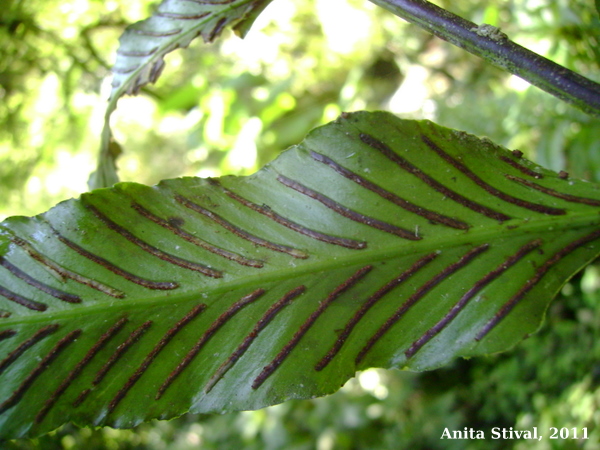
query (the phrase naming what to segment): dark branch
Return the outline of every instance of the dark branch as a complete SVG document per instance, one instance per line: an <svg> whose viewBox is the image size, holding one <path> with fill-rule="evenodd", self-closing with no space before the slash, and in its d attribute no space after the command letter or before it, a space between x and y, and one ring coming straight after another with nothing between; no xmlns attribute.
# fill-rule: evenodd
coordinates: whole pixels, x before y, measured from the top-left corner
<svg viewBox="0 0 600 450"><path fill-rule="evenodd" d="M374 3L390 11L394 14L421 27L439 37L484 59L520 77L562 100L570 103L589 114L600 116L600 85L529 50L513 42L497 29L488 25L479 26L424 0L370 0Z"/></svg>

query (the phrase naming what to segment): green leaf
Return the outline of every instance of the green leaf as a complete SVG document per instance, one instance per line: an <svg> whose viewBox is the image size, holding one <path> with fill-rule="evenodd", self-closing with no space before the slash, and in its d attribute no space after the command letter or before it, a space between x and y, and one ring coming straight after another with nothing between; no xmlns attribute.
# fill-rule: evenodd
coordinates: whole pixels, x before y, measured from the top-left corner
<svg viewBox="0 0 600 450"><path fill-rule="evenodd" d="M103 129L101 138L102 143L96 170L90 176L88 180L88 188L92 190L111 186L115 184L119 181L116 162L118 158L122 153L122 149L119 143L113 137L107 121Z"/></svg>
<svg viewBox="0 0 600 450"><path fill-rule="evenodd" d="M88 183L90 189L113 186L118 180L116 165L116 159L121 150L116 153L111 146L117 145L110 128L110 118L117 106L118 99L124 95L135 95L146 85L157 81L165 66L164 57L169 53L179 48L186 48L196 37L201 36L205 42L213 42L227 26L231 26L240 37L244 37L257 17L272 0L163 0L154 16L127 27L121 38L113 71L112 89L106 112L97 166Z"/></svg>
<svg viewBox="0 0 600 450"><path fill-rule="evenodd" d="M186 48L195 37L201 36L205 42L213 42L227 26L233 26L242 37L248 32L252 23L263 9L269 4L272 0L163 0L157 11L152 17L129 26L121 37L113 72L111 104L124 94L137 94L145 84L156 82L164 67L164 56L177 48Z"/></svg>
<svg viewBox="0 0 600 450"><path fill-rule="evenodd" d="M599 186L548 171L490 142L427 122L400 120L389 113L350 113L310 133L303 143L291 149L253 176L215 179L188 178L165 181L154 188L126 182L60 204L41 216L9 218L0 229L0 433L3 438L38 435L71 420L79 424L129 427L152 418L170 418L188 411L208 413L260 408L294 398L309 398L334 392L358 370L374 366L428 371L458 356L467 357L506 350L537 329L549 302L569 277L599 254Z"/></svg>

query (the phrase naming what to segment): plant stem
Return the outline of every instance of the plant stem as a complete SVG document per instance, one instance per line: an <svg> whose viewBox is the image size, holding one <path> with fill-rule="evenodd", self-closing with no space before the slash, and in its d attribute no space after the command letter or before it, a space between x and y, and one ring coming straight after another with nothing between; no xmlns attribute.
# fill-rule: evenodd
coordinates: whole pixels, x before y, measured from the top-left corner
<svg viewBox="0 0 600 450"><path fill-rule="evenodd" d="M484 59L524 79L530 83L592 115L600 116L600 85L525 48L509 40L507 36L493 27L484 25L480 27L475 24L424 0L369 0L400 17L421 27L439 37Z"/></svg>

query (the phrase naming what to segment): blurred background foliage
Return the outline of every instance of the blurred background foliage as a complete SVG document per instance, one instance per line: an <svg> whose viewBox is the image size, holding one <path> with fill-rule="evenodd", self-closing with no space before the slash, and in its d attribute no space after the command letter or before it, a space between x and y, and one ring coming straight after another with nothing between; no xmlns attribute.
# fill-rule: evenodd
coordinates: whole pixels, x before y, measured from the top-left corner
<svg viewBox="0 0 600 450"><path fill-rule="evenodd" d="M520 148L529 158L549 168L592 181L600 182L600 120L586 115L517 79L434 37L364 0L273 0L243 41L228 32L210 47L199 42L167 56L167 68L157 85L145 88L139 97L121 99L112 120L115 137L125 151L118 161L121 180L152 184L169 177L252 173L289 146L299 142L311 128L334 119L342 111L385 108L405 118L425 118L489 138L510 148ZM600 449L600 265L592 265L568 284L550 309L543 330L509 353L460 362L433 372L421 374L373 369L362 373L334 395L320 399L292 402L259 411L219 416L188 415L172 421L143 424L133 430L79 429L71 424L43 438L7 443L9 449L186 449L190 448L297 449L494 449ZM86 190L87 177L94 169L106 100L110 87L110 68L120 36L127 24L146 18L159 3L146 0L3 0L0 15L0 220L10 215L33 215ZM592 0L440 0L436 3L472 21L498 26L515 41L595 80L600 81L600 18ZM499 426L516 428L588 427L589 441L440 441L443 430L471 427L488 431Z"/></svg>

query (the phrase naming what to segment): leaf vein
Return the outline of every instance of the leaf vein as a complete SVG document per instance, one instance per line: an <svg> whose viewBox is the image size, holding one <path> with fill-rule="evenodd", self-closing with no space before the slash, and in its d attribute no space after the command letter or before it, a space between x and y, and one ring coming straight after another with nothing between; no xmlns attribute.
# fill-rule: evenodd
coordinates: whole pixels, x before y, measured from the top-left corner
<svg viewBox="0 0 600 450"><path fill-rule="evenodd" d="M61 339L40 362L13 393L11 396L0 405L0 414L13 407L20 401L27 391L35 381L52 363L67 347L75 341L82 331L80 328L71 332Z"/></svg>
<svg viewBox="0 0 600 450"><path fill-rule="evenodd" d="M548 195L565 200L570 202L584 204L592 206L600 206L600 200L572 195L560 192L550 188L545 187L536 183L514 176L506 174L505 177L514 182L516 182L539 191Z"/></svg>
<svg viewBox="0 0 600 450"><path fill-rule="evenodd" d="M363 241L359 241L330 235L313 230L290 220L273 211L269 206L256 204L223 187L224 192L230 197L247 207L294 231L317 240L331 244L353 249L361 249L366 248L367 243Z"/></svg>
<svg viewBox="0 0 600 450"><path fill-rule="evenodd" d="M140 277L122 269L109 261L96 255L63 236L56 230L52 226L51 228L54 234L61 242L79 254L99 265L131 282L150 289L159 290L169 290L178 288L179 284L175 282L157 282Z"/></svg>
<svg viewBox="0 0 600 450"><path fill-rule="evenodd" d="M523 287L499 309L497 313L488 321L475 337L478 342L482 339L500 323L525 296L529 291L535 287L552 267L562 259L577 249L591 242L600 238L600 230L597 230L572 242L558 251L542 264L536 271L533 277L527 280Z"/></svg>
<svg viewBox="0 0 600 450"><path fill-rule="evenodd" d="M220 278L223 276L222 272L208 267L202 264L192 262L163 251L147 243L110 219L103 213L94 206L87 204L86 207L110 229L118 233L126 239L150 254L160 259L170 263L184 268L190 270L202 273L204 275L215 278Z"/></svg>
<svg viewBox="0 0 600 450"><path fill-rule="evenodd" d="M443 159L473 181L477 185L483 189L491 195L496 197L508 203L540 213L551 215L563 215L567 213L563 208L556 208L518 198L497 189L482 179L461 162L447 153L430 139L426 135L421 135L421 138L426 145Z"/></svg>
<svg viewBox="0 0 600 450"><path fill-rule="evenodd" d="M367 342L357 355L355 361L357 365L363 360L366 355L379 339L384 336L391 327L399 321L406 312L432 289L451 275L466 266L479 255L489 249L489 244L484 244L472 249L460 258L459 261L448 266L429 280L423 285L396 310L384 323Z"/></svg>
<svg viewBox="0 0 600 450"><path fill-rule="evenodd" d="M428 330L418 339L413 343L409 349L405 351L405 355L408 360L428 342L446 327L464 308L473 297L486 286L493 281L535 249L539 247L542 243L542 239L537 239L524 245L513 255L509 257L497 267L475 283L448 312L444 317Z"/></svg>
<svg viewBox="0 0 600 450"><path fill-rule="evenodd" d="M372 264L359 269L340 285L336 287L334 291L329 294L326 299L319 303L319 307L307 319L300 327L293 336L269 364L265 366L259 375L255 379L252 384L253 389L259 388L266 380L283 362L296 346L303 336L308 332L310 328L325 311L333 301L337 299L342 294L351 288L367 275L373 268Z"/></svg>
<svg viewBox="0 0 600 450"><path fill-rule="evenodd" d="M246 306L253 302L265 293L265 289L258 289L253 292L243 297L230 307L215 320L177 366L168 376L159 389L155 397L156 401L160 398L173 382L181 373L193 360L200 351L216 332Z"/></svg>
<svg viewBox="0 0 600 450"><path fill-rule="evenodd" d="M293 257L301 259L305 259L309 256L304 252L291 247L271 242L254 235L234 225L217 214L180 195L176 195L176 201L188 208L203 215L234 234L239 237L260 246L267 248L271 250L288 254Z"/></svg>
<svg viewBox="0 0 600 450"><path fill-rule="evenodd" d="M22 343L5 358L0 363L0 374L5 370L15 361L28 349L46 337L51 335L59 329L59 324L52 324L44 327L38 330L33 336Z"/></svg>
<svg viewBox="0 0 600 450"><path fill-rule="evenodd" d="M11 263L1 256L0 257L0 265L4 267L16 277L24 281L35 288L52 296L60 300L70 303L80 303L81 299L79 296L71 294L65 292L51 287L35 279Z"/></svg>
<svg viewBox="0 0 600 450"><path fill-rule="evenodd" d="M300 193L316 200L340 215L354 221L408 240L420 240L423 239L414 232L357 212L306 186L296 181L290 179L282 175L278 175L277 180L282 184Z"/></svg>
<svg viewBox="0 0 600 450"><path fill-rule="evenodd" d="M433 222L442 224L446 226L458 229L467 229L471 227L468 224L459 220L449 217L443 215L414 204L404 199L393 193L382 188L376 184L367 180L359 175L340 165L330 158L317 152L311 151L311 157L317 161L321 162L327 165L343 176L353 181L359 185L375 193L385 199L408 211L425 218Z"/></svg>
<svg viewBox="0 0 600 450"><path fill-rule="evenodd" d="M50 396L42 408L38 413L35 418L36 423L41 423L47 414L59 398L96 354L107 344L109 340L121 330L128 320L127 318L122 318L101 336L100 338L84 356L82 359L67 376L60 385Z"/></svg>
<svg viewBox="0 0 600 450"><path fill-rule="evenodd" d="M172 232L178 236L195 245L211 252L212 253L243 265L258 268L262 268L265 264L261 261L249 259L235 253L222 249L211 244L183 230L178 226L170 222L155 215L139 204L134 202L131 207L144 217L150 220L164 228Z"/></svg>
<svg viewBox="0 0 600 450"><path fill-rule="evenodd" d="M511 217L480 204L469 199L445 186L399 155L388 146L371 135L364 133L360 133L359 138L366 144L378 151L401 168L415 176L428 185L448 198L463 206L483 215L490 218L503 222L511 219Z"/></svg>
<svg viewBox="0 0 600 450"><path fill-rule="evenodd" d="M305 292L306 287L302 285L289 291L280 299L267 310L252 330L234 352L230 356L216 371L204 388L205 393L210 392L215 385L244 354L248 349L259 334L275 317L284 307L288 305L296 298Z"/></svg>
<svg viewBox="0 0 600 450"><path fill-rule="evenodd" d="M335 343L327 353L315 366L315 371L321 371L328 365L339 352L353 330L359 322L378 301L396 287L411 277L429 263L439 256L435 251L422 257L414 263L407 269L391 280L367 299L346 324L344 328L339 334Z"/></svg>
<svg viewBox="0 0 600 450"><path fill-rule="evenodd" d="M141 364L131 376L126 383L117 393L108 406L108 415L112 412L124 398L133 387L164 348L184 327L206 309L206 304L199 304L194 307L169 330L165 334L146 357Z"/></svg>

